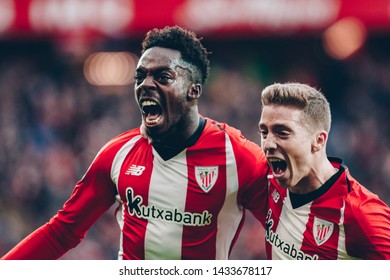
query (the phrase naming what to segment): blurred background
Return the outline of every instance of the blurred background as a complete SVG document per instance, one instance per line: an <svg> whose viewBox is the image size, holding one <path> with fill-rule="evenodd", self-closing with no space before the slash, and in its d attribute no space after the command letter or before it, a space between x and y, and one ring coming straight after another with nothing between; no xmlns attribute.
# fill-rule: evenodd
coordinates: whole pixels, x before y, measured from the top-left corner
<svg viewBox="0 0 390 280"><path fill-rule="evenodd" d="M133 70L140 54L140 44L146 32L151 28L177 24L195 31L203 38L203 43L211 53L211 75L205 87L200 106L201 114L238 127L249 140L259 143L257 124L260 116L259 95L264 87L275 82L304 82L316 87L325 93L331 104L333 121L328 148L328 155L342 157L355 178L389 204L390 200L390 0L172 0L0 0L0 255L4 254L25 236L44 223L62 206L98 151L105 142L123 131L140 126L140 117L134 101L133 88ZM66 254L62 259L116 259L119 243L119 231L112 208L94 225L83 242L75 249ZM249 214L243 231L231 255L232 259L264 259L264 230Z"/></svg>

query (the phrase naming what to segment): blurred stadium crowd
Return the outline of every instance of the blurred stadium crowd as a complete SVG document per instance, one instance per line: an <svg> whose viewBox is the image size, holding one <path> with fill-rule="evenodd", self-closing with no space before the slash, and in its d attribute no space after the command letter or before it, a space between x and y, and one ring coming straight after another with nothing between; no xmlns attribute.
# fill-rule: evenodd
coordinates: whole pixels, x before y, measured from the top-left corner
<svg viewBox="0 0 390 280"><path fill-rule="evenodd" d="M140 126L140 117L134 101L133 85L122 87L99 87L88 84L83 75L82 61L60 52L50 43L45 41L2 41L0 47L0 255L4 254L21 239L48 220L62 206L100 148L106 141L125 130ZM324 53L319 38L304 38L255 39L224 41L204 39L204 43L212 53L210 57L212 70L201 100L200 110L203 115L228 123L239 128L247 138L259 144L257 125L260 115L259 94L266 85L276 82L296 81L308 83L321 89L329 99L333 112L333 121L328 148L329 155L343 158L353 176L389 204L390 198L390 88L390 40L382 37L370 38L359 53L344 61L333 60ZM114 205L92 228L83 242L75 249L66 254L62 259L116 259L119 242L119 229L114 218ZM248 219L231 257L233 259L263 259L265 255L263 243L264 231L249 214ZM139 54L139 48L130 49L123 49Z"/></svg>

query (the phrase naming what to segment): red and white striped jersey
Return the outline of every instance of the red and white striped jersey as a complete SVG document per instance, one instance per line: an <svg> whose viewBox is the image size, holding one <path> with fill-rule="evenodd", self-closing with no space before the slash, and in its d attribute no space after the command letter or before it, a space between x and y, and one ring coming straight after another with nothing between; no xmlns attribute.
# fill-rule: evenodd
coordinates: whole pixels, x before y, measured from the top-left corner
<svg viewBox="0 0 390 280"><path fill-rule="evenodd" d="M111 169L111 178L115 184L122 203L117 215L122 232L119 257L125 259L227 259L232 246L242 225L244 214L244 208L254 211L258 216L261 204L260 199L266 195L266 176L268 165L260 149L254 144L241 137L238 131L224 125L208 120L203 132L197 142L170 159L165 160L143 139L137 133L124 136L126 143L116 152Z"/></svg>
<svg viewBox="0 0 390 280"><path fill-rule="evenodd" d="M121 203L115 214L121 229L119 259L227 259L243 223L246 208L261 220L265 220L268 164L262 150L255 144L244 138L239 131L224 124L208 119L196 142L165 161L147 139L141 138L139 128L122 134L106 144L98 154L82 179L76 186L71 197L64 206L50 222L36 231L5 257L9 259L50 259L57 258L79 243L93 223L117 200Z"/></svg>
<svg viewBox="0 0 390 280"><path fill-rule="evenodd" d="M390 209L378 197L359 184L349 173L347 168L338 159L331 159L333 165L340 170L320 188L311 193L303 195L294 194L279 186L270 173L268 190L269 207L265 222L267 255L269 259L326 259L330 260L343 259L390 259Z"/></svg>

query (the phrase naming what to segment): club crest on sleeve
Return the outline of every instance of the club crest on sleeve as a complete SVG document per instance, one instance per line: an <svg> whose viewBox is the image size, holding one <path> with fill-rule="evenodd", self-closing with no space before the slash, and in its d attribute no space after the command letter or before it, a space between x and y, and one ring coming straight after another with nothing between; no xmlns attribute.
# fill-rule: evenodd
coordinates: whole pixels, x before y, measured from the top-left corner
<svg viewBox="0 0 390 280"><path fill-rule="evenodd" d="M329 239L332 234L334 226L335 225L331 222L315 217L314 216L313 230L313 234L315 241L317 244L319 246L323 244Z"/></svg>
<svg viewBox="0 0 390 280"><path fill-rule="evenodd" d="M218 166L204 167L196 166L195 169L195 177L198 184L202 190L206 193L210 191L215 184L218 176Z"/></svg>

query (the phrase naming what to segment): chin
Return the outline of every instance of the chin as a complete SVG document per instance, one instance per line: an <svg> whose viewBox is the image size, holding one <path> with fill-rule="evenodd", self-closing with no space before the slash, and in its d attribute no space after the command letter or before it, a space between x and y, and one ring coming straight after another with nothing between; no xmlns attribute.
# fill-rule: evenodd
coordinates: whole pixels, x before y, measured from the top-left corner
<svg viewBox="0 0 390 280"><path fill-rule="evenodd" d="M276 178L276 180L278 183L280 187L285 188L286 188L286 189L291 187L291 183L290 185L287 180L282 178Z"/></svg>
<svg viewBox="0 0 390 280"><path fill-rule="evenodd" d="M151 127L146 127L146 130L145 130L148 137L154 139L152 138L157 138L159 134L157 129L155 127L149 128Z"/></svg>

